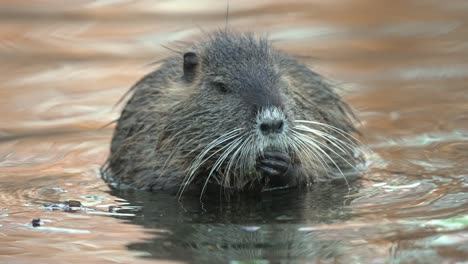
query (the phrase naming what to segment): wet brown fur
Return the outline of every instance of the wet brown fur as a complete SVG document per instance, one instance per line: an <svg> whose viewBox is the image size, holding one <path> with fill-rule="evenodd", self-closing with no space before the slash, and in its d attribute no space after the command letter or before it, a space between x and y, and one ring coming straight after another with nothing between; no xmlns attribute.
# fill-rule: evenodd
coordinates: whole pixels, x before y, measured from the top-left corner
<svg viewBox="0 0 468 264"><path fill-rule="evenodd" d="M296 125L294 120L309 120L322 122L333 126L347 133L356 132L353 122L353 115L349 107L323 78L289 56L274 49L266 39L249 33L239 33L224 31L214 33L204 40L196 43L187 50L196 52L201 60L193 81L189 82L183 78L183 56L178 54L165 60L158 69L148 74L133 86L133 94L124 108L118 121L112 141L109 159L104 168L105 179L116 186L123 184L139 189L179 191L193 161L205 146L232 128L242 127L246 130L253 129L250 104L245 101L254 100L254 105L279 100L287 116L289 125L292 129ZM343 177L331 174L318 163L305 162L301 153L293 153L294 158L301 167L297 174L298 182L302 185L317 181L328 180ZM239 91L239 95L221 95L210 87L210 82L219 77ZM198 170L190 184L191 188L199 188L203 186L213 161L209 160L203 169ZM229 179L229 187L236 191L248 186L243 182L249 177L245 175L236 175L232 176L240 180ZM262 82L272 83L262 90L242 88L244 80L254 82L260 77ZM325 127L307 125L325 132L351 144L355 143L352 139ZM327 144L352 164L357 163L353 156ZM350 167L333 153L327 150L330 155L343 170ZM266 102L256 102L264 97L270 101ZM237 76L235 71L241 71L243 76ZM319 139L324 144L328 143L323 139Z"/></svg>

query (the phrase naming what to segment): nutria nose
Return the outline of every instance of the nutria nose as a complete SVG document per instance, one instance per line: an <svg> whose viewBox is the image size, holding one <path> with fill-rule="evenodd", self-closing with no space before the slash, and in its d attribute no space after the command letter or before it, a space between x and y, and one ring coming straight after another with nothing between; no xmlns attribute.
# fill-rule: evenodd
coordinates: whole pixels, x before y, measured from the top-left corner
<svg viewBox="0 0 468 264"><path fill-rule="evenodd" d="M283 130L284 124L283 120L275 119L277 120L269 120L263 121L260 125L260 129L261 131L264 135L276 133L281 133Z"/></svg>

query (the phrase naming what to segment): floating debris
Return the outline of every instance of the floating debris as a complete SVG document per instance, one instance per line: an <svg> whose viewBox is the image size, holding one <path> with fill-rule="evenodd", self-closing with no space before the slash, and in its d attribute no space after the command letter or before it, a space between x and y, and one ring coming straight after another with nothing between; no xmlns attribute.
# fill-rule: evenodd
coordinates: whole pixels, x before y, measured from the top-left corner
<svg viewBox="0 0 468 264"><path fill-rule="evenodd" d="M82 207L82 205L80 201L74 200L70 200L64 203L70 207Z"/></svg>
<svg viewBox="0 0 468 264"><path fill-rule="evenodd" d="M41 226L41 222L40 218L36 218L38 219L33 219L32 221L32 225L33 227L37 227Z"/></svg>

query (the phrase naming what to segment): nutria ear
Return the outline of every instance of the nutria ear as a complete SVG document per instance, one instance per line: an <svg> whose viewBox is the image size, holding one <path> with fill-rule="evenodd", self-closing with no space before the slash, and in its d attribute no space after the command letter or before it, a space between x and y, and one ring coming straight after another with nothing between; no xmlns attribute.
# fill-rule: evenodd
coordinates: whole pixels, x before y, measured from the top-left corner
<svg viewBox="0 0 468 264"><path fill-rule="evenodd" d="M189 82L191 82L194 78L196 73L196 69L199 63L199 60L197 54L193 52L188 52L183 55L184 61L183 69L184 75L184 79Z"/></svg>

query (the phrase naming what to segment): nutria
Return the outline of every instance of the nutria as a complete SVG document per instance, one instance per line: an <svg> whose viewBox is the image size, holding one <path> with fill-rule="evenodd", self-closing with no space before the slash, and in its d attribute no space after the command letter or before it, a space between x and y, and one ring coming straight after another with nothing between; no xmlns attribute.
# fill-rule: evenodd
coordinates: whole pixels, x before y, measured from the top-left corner
<svg viewBox="0 0 468 264"><path fill-rule="evenodd" d="M203 194L207 186L217 186L227 192L255 192L272 189L306 185L313 182L340 179L347 181L354 177L345 172L356 170L355 165L360 159L355 153L358 147L351 134L357 131L353 123L355 119L351 109L322 77L288 55L274 49L267 38L248 33L241 33L224 30L212 33L183 52L165 60L159 69L148 74L133 86L133 94L122 111L113 136L109 158L104 168L104 178L114 186L130 186L138 189L176 191L181 195L189 189L196 190Z"/></svg>

